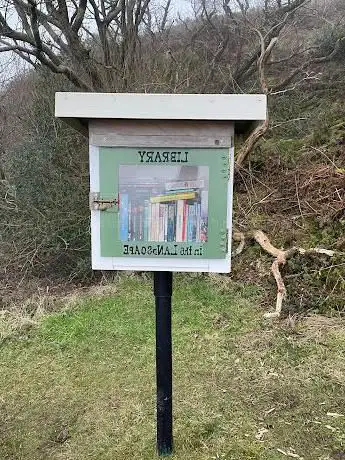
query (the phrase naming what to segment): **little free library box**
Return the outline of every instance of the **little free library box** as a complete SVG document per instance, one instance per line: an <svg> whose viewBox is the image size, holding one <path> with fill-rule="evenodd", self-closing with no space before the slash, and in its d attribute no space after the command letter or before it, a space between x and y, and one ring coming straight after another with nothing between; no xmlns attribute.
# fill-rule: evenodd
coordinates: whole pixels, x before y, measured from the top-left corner
<svg viewBox="0 0 345 460"><path fill-rule="evenodd" d="M266 95L228 95L77 93L56 93L56 115L89 137L90 167L90 196L92 251L92 269L156 271L214 272L223 273L230 271L234 149L234 133L246 134L254 127L255 123L266 118Z"/></svg>

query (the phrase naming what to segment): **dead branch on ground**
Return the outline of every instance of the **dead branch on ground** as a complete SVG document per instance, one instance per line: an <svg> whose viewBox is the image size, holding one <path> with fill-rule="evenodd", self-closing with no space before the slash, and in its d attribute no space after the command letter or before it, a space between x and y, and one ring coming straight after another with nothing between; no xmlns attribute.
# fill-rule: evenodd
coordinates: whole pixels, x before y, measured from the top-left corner
<svg viewBox="0 0 345 460"><path fill-rule="evenodd" d="M267 235L262 230L258 230L245 234L242 232L234 232L233 237L234 241L239 241L239 245L233 253L233 256L239 255L244 250L246 239L253 239L269 254L275 258L271 266L271 271L276 282L277 288L276 306L274 312L265 313L264 318L275 318L280 317L282 309L283 302L287 295L287 293L284 281L280 271L280 268L285 265L288 259L292 257L297 253L304 255L313 253L316 254L323 254L331 257L335 255L336 251L334 251L322 248L312 248L306 249L295 246L287 250L279 249L272 245Z"/></svg>

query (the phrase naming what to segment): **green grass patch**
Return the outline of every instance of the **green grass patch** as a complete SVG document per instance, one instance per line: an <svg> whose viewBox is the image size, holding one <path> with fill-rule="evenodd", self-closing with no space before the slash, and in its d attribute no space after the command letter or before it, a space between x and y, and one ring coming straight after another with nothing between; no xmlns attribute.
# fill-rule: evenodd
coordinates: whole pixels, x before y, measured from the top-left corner
<svg viewBox="0 0 345 460"><path fill-rule="evenodd" d="M179 276L174 277L173 318L174 362L174 423L175 451L173 458L177 460L223 459L228 460L276 460L286 457L277 449L297 454L307 460L338 458L345 451L344 418L345 328L337 321L319 324L309 320L297 325L274 325L263 322L259 288L232 283L227 277ZM110 297L85 300L71 310L46 317L37 329L2 343L0 350L0 460L73 459L126 460L155 458L155 407L154 308L151 280L142 278L122 276L118 282L116 294Z"/></svg>

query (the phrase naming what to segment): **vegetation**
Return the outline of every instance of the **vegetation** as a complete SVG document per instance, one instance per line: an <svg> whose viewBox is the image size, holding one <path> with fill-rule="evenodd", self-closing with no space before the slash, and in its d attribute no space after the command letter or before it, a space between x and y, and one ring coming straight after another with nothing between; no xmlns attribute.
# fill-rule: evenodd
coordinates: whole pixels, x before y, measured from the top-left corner
<svg viewBox="0 0 345 460"><path fill-rule="evenodd" d="M313 65L328 62L343 52L343 4L338 0L328 0L329 8L323 8L322 2L307 0L261 0L228 0L221 3L201 0L188 4L193 13L186 18L173 12L181 6L169 0L158 5L152 0L134 0L130 2L97 0L76 2L69 0L35 2L31 0L3 0L4 15L0 11L0 52L12 52L35 69L43 67L56 74L62 75L77 88L88 91L133 91L170 92L225 92L252 91L256 88L264 86L272 92L279 92L299 80L314 80ZM273 51L274 57L264 71L270 78L266 80L257 63L265 64ZM282 64L289 72L281 72ZM12 18L16 18L15 27ZM320 28L324 30L320 37Z"/></svg>
<svg viewBox="0 0 345 460"><path fill-rule="evenodd" d="M271 257L258 246L249 242L242 253L233 259L231 276L176 275L174 290L174 368L175 460L277 460L287 458L310 460L340 460L345 458L344 424L345 284L345 114L344 105L345 9L343 0L290 0L194 2L192 17L174 17L171 0L161 8L150 1L60 1L4 0L0 6L0 53L10 50L33 68L16 75L0 90L0 421L0 460L152 459L155 455L154 318L151 279L146 275L91 273L90 262L87 143L81 136L54 118L54 91L79 90L212 93L265 92L269 101L269 120L248 143L237 137L238 162L235 175L234 228L246 234L260 228L277 248L322 247L336 252L332 258L318 254L293 255L282 269L288 296L283 305L283 318L278 322L263 320L264 310L273 310L277 288L270 273Z"/></svg>
<svg viewBox="0 0 345 460"><path fill-rule="evenodd" d="M207 279L198 275L188 279L180 275L175 278L173 306L175 459L276 460L293 457L307 460L340 459L344 454L344 378L345 328L342 320L312 316L301 322L290 320L278 325L263 322L260 305L261 289L236 284L217 275ZM23 332L15 338L3 342L0 351L1 420L0 449L2 459L119 459L155 459L154 315L151 279L124 276L118 278L111 294L80 300L76 306L42 319L39 328Z"/></svg>
<svg viewBox="0 0 345 460"><path fill-rule="evenodd" d="M345 162L344 149L345 130L341 88L317 92L304 90L280 96L271 101L271 124L268 132L252 153L249 164L236 173L235 182L234 224L236 229L247 231L259 228L266 232L277 247L324 247L340 252L331 262L325 257L301 258L290 260L284 270L288 295L284 308L284 314L311 311L330 313L344 310L344 187L343 170ZM87 147L85 140L53 118L53 95L55 90L61 87L61 82L43 71L32 77L28 85L32 97L16 108L3 126L16 126L15 132L2 137L3 163L7 178L1 181L3 204L0 214L2 227L0 245L2 273L1 302L6 310L36 292L66 290L66 283L88 283L105 275L91 272L88 219L88 170ZM257 248L249 246L233 263L232 279L250 283L259 279L266 292L263 302L267 309L274 308L275 286L269 272L270 258Z"/></svg>
<svg viewBox="0 0 345 460"><path fill-rule="evenodd" d="M12 147L6 159L6 180L1 182L4 199L4 207L0 212L5 239L3 265L11 264L11 271L20 272L22 277L29 271L32 275L72 278L74 276L81 278L85 275L85 265L90 253L89 243L88 176L88 153L86 140L64 124L54 118L54 95L56 90L61 87L61 81L56 81L44 72L35 77L31 87L31 98L27 114L22 123L25 136Z"/></svg>

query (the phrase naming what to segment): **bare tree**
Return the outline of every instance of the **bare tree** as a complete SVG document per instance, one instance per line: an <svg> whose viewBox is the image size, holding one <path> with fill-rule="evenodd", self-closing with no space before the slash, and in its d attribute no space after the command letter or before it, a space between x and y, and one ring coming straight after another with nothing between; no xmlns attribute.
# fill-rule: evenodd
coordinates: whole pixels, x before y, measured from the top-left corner
<svg viewBox="0 0 345 460"><path fill-rule="evenodd" d="M223 0L220 5L201 0L201 7L198 11L199 22L203 25L198 29L199 37L208 33L208 38L200 41L204 44L196 51L202 54L207 49L208 58L202 90L206 90L216 83L218 89L222 85L221 92L262 92L270 98L295 90L305 84L310 84L321 79L320 70L338 55L345 42L345 27L343 35L338 36L328 50L322 50L315 41L315 37L325 24L335 25L334 12L329 14L319 2L310 0L292 0L288 1L270 0L257 1L249 0ZM257 142L269 130L269 116L267 112L267 120L254 131L244 144L237 157L237 165L241 166Z"/></svg>
<svg viewBox="0 0 345 460"><path fill-rule="evenodd" d="M117 0L113 1L103 0L2 0L0 14L0 52L12 51L35 68L42 65L54 72L65 75L75 86L87 91L125 88L138 48L138 37L150 0Z"/></svg>
<svg viewBox="0 0 345 460"><path fill-rule="evenodd" d="M238 92L264 92L270 97L292 90L302 83L318 79L316 69L336 57L344 37L339 37L327 54L320 54L313 45L312 32L325 22L336 22L334 17L328 19L325 9L320 8L315 0L200 0L198 4L194 2L195 19L181 17L171 27L170 14L173 0L168 0L158 5L149 0L0 0L0 52L11 51L35 68L43 66L56 73L62 74L77 87L86 91L120 91L213 92L229 93ZM242 163L249 152L268 127L267 125L256 132L256 137L250 139L240 157Z"/></svg>
<svg viewBox="0 0 345 460"><path fill-rule="evenodd" d="M137 71L135 63L150 55L150 65L156 66L163 55L170 56L169 75L174 74L175 86L169 90L179 89L183 81L189 83L196 75L190 72L190 62L198 58L198 75L202 72L202 85L191 90L208 91L216 77L219 92L249 91L259 89L259 85L249 86L259 81L257 64L262 51L262 44L257 31L263 39L263 44L266 49L273 39L277 39L280 59L275 63L267 61L271 75L282 63L281 56L290 63L295 60L296 66L283 82L277 84L269 92L278 91L293 82L307 67L309 46L303 46L304 37L298 35L298 24L306 15L307 7L311 10L316 8L310 0L293 0L286 2L275 0L264 0L260 3L253 0L223 0L219 5L214 1L201 0L200 7L195 8L196 16L192 24L180 18L173 33L168 26L168 19L172 1L167 0L160 7L160 17L155 16L155 24L152 24L152 11L157 12L157 7L151 0L0 0L0 52L12 51L34 67L47 66L51 71L65 75L73 84L84 90L91 91L129 89L131 79ZM289 43L285 36L296 34L295 43ZM178 30L184 34L182 47L177 37ZM284 55L283 49L286 45L290 52L290 58ZM176 69L180 73L176 83ZM183 31L182 24L187 25Z"/></svg>

